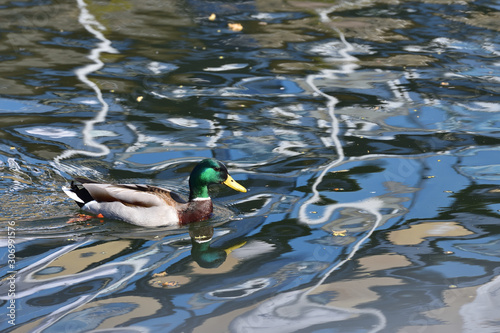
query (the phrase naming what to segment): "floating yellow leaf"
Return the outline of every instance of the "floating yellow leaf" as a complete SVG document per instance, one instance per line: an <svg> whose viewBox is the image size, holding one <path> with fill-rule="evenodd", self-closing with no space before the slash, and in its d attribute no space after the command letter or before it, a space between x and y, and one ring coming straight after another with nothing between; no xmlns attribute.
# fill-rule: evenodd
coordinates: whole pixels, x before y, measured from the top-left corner
<svg viewBox="0 0 500 333"><path fill-rule="evenodd" d="M333 236L336 236L334 237L338 236L345 237L346 235L347 230L343 229L345 230L335 231L333 231Z"/></svg>
<svg viewBox="0 0 500 333"><path fill-rule="evenodd" d="M228 23L228 28L233 31L238 32L243 30L243 26L239 23Z"/></svg>
<svg viewBox="0 0 500 333"><path fill-rule="evenodd" d="M216 14L214 13L212 13L209 17L208 19L211 21L214 21L216 18Z"/></svg>
<svg viewBox="0 0 500 333"><path fill-rule="evenodd" d="M169 282L165 282L161 285L164 287L175 287L179 286L178 282L174 281L167 281Z"/></svg>

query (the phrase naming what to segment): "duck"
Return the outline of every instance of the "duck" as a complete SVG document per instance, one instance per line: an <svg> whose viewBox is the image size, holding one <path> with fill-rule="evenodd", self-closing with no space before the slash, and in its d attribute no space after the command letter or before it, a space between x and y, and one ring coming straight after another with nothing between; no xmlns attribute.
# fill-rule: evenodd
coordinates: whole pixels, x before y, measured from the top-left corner
<svg viewBox="0 0 500 333"><path fill-rule="evenodd" d="M189 200L185 201L180 195L167 189L151 185L131 184L111 184L95 182L87 179L77 178L71 182L70 187L63 187L64 193L78 204L81 209L101 217L119 220L142 227L181 226L209 219L213 212L213 205L208 190L209 186L215 184L223 184L239 192L247 192L246 188L237 182L230 176L226 167L223 163L213 158L201 160L194 168L189 177Z"/></svg>

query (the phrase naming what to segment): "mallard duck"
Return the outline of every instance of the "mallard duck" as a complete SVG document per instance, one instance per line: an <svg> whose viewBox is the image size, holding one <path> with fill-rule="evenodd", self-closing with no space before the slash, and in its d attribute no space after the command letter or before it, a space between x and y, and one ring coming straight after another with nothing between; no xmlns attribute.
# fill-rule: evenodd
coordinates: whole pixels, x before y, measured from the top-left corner
<svg viewBox="0 0 500 333"><path fill-rule="evenodd" d="M80 184L72 182L70 188L63 188L64 192L79 205L81 209L108 218L121 220L135 225L147 227L184 225L193 222L208 219L214 210L208 191L208 186L212 184L223 184L237 191L246 192L246 188L235 181L229 174L225 165L215 159L204 159L194 167L190 175L189 180L190 194L187 202L175 193L163 188L148 185L128 184L105 184L93 182L85 179L76 179Z"/></svg>

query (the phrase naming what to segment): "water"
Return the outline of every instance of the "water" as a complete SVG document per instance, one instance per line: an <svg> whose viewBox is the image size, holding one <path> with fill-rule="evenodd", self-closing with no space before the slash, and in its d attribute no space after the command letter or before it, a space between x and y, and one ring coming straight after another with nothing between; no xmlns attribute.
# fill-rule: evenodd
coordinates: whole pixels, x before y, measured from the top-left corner
<svg viewBox="0 0 500 333"><path fill-rule="evenodd" d="M2 247L0 269L1 330L7 332L150 332L495 332L499 330L499 160L500 81L498 3L494 1L359 1L315 2L95 1L8 1L0 5L0 175ZM211 194L216 205L213 219L190 227L145 229L106 219L77 217L78 207L60 191L76 175L104 181L153 184L187 194L187 176L197 160L212 156L226 163L233 177L250 190L244 194L214 185ZM201 246L190 239L198 234L213 238ZM9 242L16 258L9 262Z"/></svg>

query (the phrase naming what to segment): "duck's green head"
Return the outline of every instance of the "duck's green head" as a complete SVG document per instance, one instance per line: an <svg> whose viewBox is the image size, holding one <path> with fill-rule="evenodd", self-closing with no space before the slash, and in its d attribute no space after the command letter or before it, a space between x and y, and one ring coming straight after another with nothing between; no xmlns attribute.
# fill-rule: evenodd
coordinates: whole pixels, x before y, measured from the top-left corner
<svg viewBox="0 0 500 333"><path fill-rule="evenodd" d="M229 175L226 166L216 159L205 159L198 163L191 173L189 181L190 189L190 199L201 198L208 198L208 186L212 184L223 184L237 191L246 192L246 188L238 183Z"/></svg>

